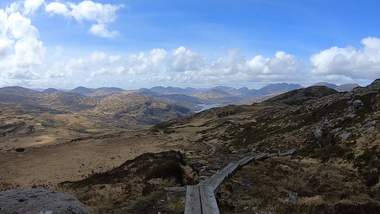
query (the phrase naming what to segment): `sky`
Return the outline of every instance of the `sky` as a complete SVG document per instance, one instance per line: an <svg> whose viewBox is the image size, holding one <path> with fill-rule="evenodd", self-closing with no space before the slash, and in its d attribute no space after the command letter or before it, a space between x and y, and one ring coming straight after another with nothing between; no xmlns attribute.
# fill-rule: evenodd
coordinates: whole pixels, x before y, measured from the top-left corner
<svg viewBox="0 0 380 214"><path fill-rule="evenodd" d="M321 81L339 84L355 82L364 85L380 77L380 14L378 10L380 2L376 0L230 0L195 0L189 1L171 0L3 0L0 3L0 86L16 85L35 88L73 88L78 86L95 87L113 86L128 89L157 86L208 87L219 85L255 88L271 83L287 82L308 85Z"/></svg>

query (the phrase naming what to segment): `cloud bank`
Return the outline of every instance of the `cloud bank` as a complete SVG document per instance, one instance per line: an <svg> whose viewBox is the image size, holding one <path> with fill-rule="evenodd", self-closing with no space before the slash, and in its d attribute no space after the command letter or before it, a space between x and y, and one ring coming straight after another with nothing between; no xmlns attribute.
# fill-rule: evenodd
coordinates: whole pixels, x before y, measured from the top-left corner
<svg viewBox="0 0 380 214"><path fill-rule="evenodd" d="M129 77L139 81L155 84L165 83L182 84L190 84L194 83L205 84L225 84L227 80L229 83L252 82L295 81L295 77L302 69L302 63L297 61L295 57L284 52L277 52L273 57L265 57L260 55L250 58L245 58L239 55L235 52L230 52L216 59L210 59L185 47L179 47L173 50L155 49L149 51L126 55L112 55L101 52L95 52L86 57L70 60L62 65L57 69L58 73L65 73L58 70L72 71L71 70L86 72L84 71L90 71L92 79L100 79L107 76Z"/></svg>

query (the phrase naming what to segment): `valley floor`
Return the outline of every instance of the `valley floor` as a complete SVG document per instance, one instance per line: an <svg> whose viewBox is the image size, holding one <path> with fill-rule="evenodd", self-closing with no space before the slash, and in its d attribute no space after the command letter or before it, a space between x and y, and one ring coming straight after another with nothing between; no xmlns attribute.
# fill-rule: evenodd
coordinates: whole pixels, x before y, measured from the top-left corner
<svg viewBox="0 0 380 214"><path fill-rule="evenodd" d="M15 187L27 187L43 185L52 186L65 181L73 181L81 179L91 174L107 171L115 167L120 165L127 160L132 159L144 153L151 152L159 152L175 148L158 137L146 136L141 132L125 132L101 138L93 138L58 144L52 144L44 146L32 147L26 147L24 151L20 152L14 151L7 151L1 152L0 159L0 180L2 188Z"/></svg>

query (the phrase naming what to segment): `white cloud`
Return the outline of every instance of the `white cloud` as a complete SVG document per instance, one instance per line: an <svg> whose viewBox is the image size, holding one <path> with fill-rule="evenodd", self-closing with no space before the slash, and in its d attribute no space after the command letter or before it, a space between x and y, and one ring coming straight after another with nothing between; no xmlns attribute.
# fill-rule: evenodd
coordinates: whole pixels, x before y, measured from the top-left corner
<svg viewBox="0 0 380 214"><path fill-rule="evenodd" d="M108 30L106 25L104 24L95 24L91 26L90 31L92 34L100 37L109 38L113 38L117 36L118 34L118 32L116 31L110 31Z"/></svg>
<svg viewBox="0 0 380 214"><path fill-rule="evenodd" d="M15 3L4 9L0 9L0 70L2 71L0 75L1 82L16 82L20 80L26 80L36 78L38 77L36 68L43 63L45 49L42 42L40 40L38 30L32 23L30 19L21 13L21 9L18 4ZM32 8L37 8L32 6L28 5Z"/></svg>
<svg viewBox="0 0 380 214"><path fill-rule="evenodd" d="M262 82L281 81L285 80L294 81L296 76L300 77L302 72L302 64L296 60L294 56L281 52L276 53L273 57L256 56L249 59L240 56L234 52L230 52L226 55L216 59L210 59L185 47L180 47L172 50L156 49L144 52L122 56L109 55L103 52L94 52L89 57L73 60L66 66L71 66L72 70L92 71L92 78L97 79L99 75L106 76L115 76L115 78L126 78L157 85L164 82L169 83L194 83L206 85L209 84L226 84L246 82Z"/></svg>
<svg viewBox="0 0 380 214"><path fill-rule="evenodd" d="M18 12L8 14L6 20L3 20L8 23L4 27L4 31L8 31L7 33L9 34L11 38L17 39L30 38L37 38L38 36L38 30L31 24L31 20Z"/></svg>
<svg viewBox="0 0 380 214"><path fill-rule="evenodd" d="M7 38L0 38L0 60L2 59L9 54L10 54L10 52L13 46L14 42L11 40Z"/></svg>
<svg viewBox="0 0 380 214"><path fill-rule="evenodd" d="M71 15L70 14L69 8L64 4L59 2L52 2L52 3L47 4L45 8L46 12L53 14L67 16Z"/></svg>
<svg viewBox="0 0 380 214"><path fill-rule="evenodd" d="M24 3L24 14L31 14L35 12L37 10L44 4L44 0L25 0Z"/></svg>
<svg viewBox="0 0 380 214"><path fill-rule="evenodd" d="M118 10L123 6L121 5L104 4L86 0L77 4L68 2L64 3L58 2L52 2L47 5L45 9L47 13L58 15L62 15L66 17L70 17L80 22L84 21L92 23L91 27L89 32L96 36L108 38L112 38L118 35L118 31L112 31L108 29L108 25L116 20L116 14Z"/></svg>
<svg viewBox="0 0 380 214"><path fill-rule="evenodd" d="M163 49L154 49L150 51L150 56L151 60L149 61L151 61L153 65L158 65L165 59L167 55L167 51Z"/></svg>
<svg viewBox="0 0 380 214"><path fill-rule="evenodd" d="M184 47L180 47L172 51L171 59L170 64L170 69L177 72L186 72L196 71L202 69L203 66L205 66L204 62L201 56L198 54Z"/></svg>
<svg viewBox="0 0 380 214"><path fill-rule="evenodd" d="M71 9L71 14L75 19L79 21L83 20L90 21L95 21L98 23L108 23L113 22L116 18L116 13L119 8L120 10L120 6L108 4L104 4L98 3L91 1L85 0L87 1L83 1L78 4L70 3L68 4Z"/></svg>
<svg viewBox="0 0 380 214"><path fill-rule="evenodd" d="M300 62L296 60L294 56L281 51L276 53L274 57L270 58L266 58L260 55L256 56L246 62L249 69L252 74L261 75L279 75L277 76L289 75L294 74L300 71L301 66Z"/></svg>
<svg viewBox="0 0 380 214"><path fill-rule="evenodd" d="M313 73L318 75L333 76L330 78L334 77L339 76L344 78L353 80L358 79L366 79L368 80L378 78L380 75L380 38L370 37L364 38L361 42L363 46L359 48L351 47L340 48L338 47L333 47L322 51L316 54L311 57L311 62L313 69Z"/></svg>

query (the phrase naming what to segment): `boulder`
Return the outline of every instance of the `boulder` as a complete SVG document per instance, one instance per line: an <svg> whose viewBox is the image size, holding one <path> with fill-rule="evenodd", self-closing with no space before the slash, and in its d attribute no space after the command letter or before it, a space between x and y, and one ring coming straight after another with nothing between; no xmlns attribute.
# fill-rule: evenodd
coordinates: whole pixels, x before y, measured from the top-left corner
<svg viewBox="0 0 380 214"><path fill-rule="evenodd" d="M85 214L89 213L85 206L74 197L70 195L64 193L51 191L45 189L39 188L33 189L25 189L27 190L16 189L0 192L0 213L3 214Z"/></svg>

